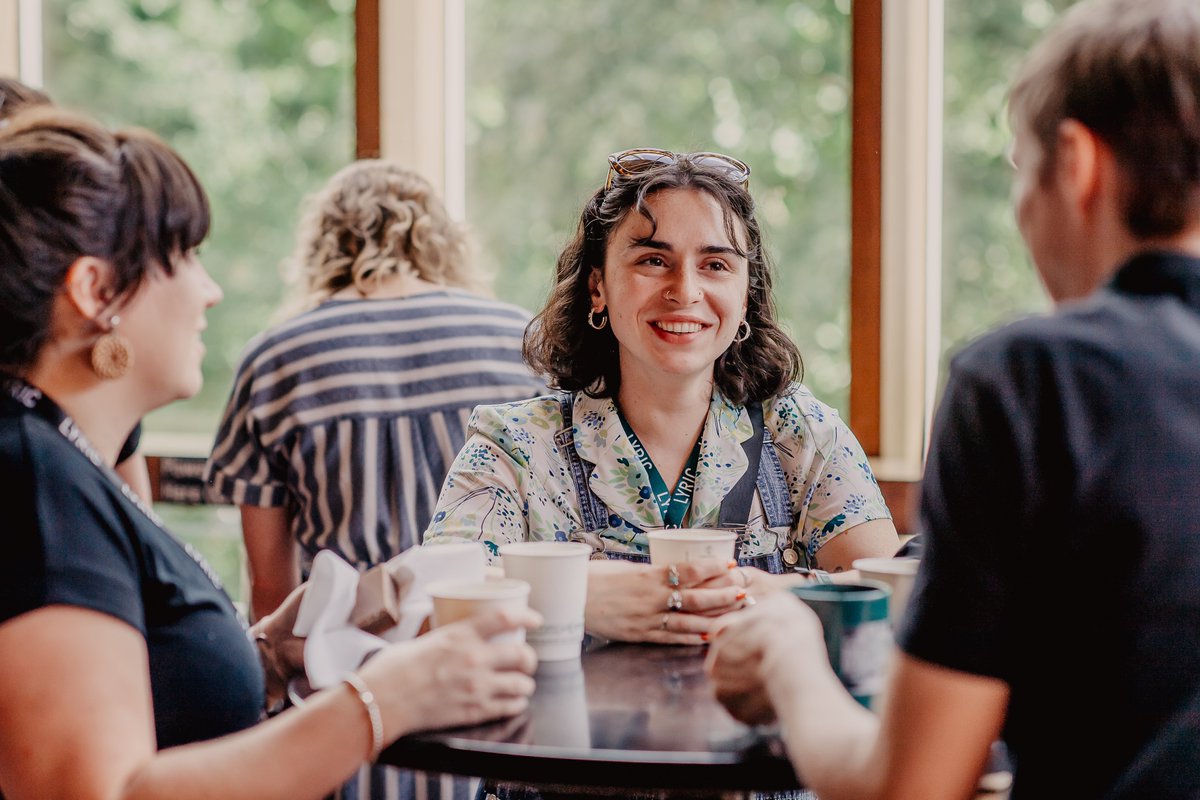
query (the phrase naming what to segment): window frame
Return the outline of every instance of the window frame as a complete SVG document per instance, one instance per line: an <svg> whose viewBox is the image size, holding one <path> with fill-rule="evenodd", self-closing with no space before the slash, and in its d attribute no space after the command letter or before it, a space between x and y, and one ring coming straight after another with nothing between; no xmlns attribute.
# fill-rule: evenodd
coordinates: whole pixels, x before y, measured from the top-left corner
<svg viewBox="0 0 1200 800"><path fill-rule="evenodd" d="M852 11L852 125L850 331L850 425L863 444L899 523L908 521L916 486L922 473L936 391L938 363L941 238L943 0L854 0ZM404 3L358 0L355 7L357 156L386 157L421 168L444 198L451 213L463 217L465 206L465 0L409 0ZM41 0L0 0L0 72L18 75L34 85L41 85Z"/></svg>
<svg viewBox="0 0 1200 800"><path fill-rule="evenodd" d="M910 483L921 476L937 377L937 343L939 339L940 250L943 0L854 0L852 11L852 66L853 70L851 216L851 382L850 423L882 477ZM465 13L463 0L411 0L401 9L379 0L359 0L356 9L364 56L373 51L394 55L392 64L359 58L360 151L422 166L459 214L462 208L465 153L462 141L465 65Z"/></svg>

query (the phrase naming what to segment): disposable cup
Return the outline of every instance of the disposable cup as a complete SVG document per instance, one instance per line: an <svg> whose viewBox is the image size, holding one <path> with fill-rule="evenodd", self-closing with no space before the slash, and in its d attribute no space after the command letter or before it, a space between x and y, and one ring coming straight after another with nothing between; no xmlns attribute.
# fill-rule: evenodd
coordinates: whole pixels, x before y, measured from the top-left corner
<svg viewBox="0 0 1200 800"><path fill-rule="evenodd" d="M687 528L654 530L647 533L649 543L651 564L666 565L683 563L696 560L713 558L723 561L730 561L734 558L736 535L733 531L709 529Z"/></svg>
<svg viewBox="0 0 1200 800"><path fill-rule="evenodd" d="M527 632L527 640L537 653L540 661L554 661L580 658L584 630L584 617L587 592L588 561L593 549L584 543L540 541L503 544L500 548L501 560L506 578L524 581L530 586L529 606L542 615L544 624Z"/></svg>
<svg viewBox="0 0 1200 800"><path fill-rule="evenodd" d="M507 579L497 580L480 580L470 581L448 580L431 583L428 588L433 604L432 624L435 628L465 619L495 608L521 609L527 606L531 586L522 580ZM492 637L491 641L510 641L521 642L525 640L525 629L519 628L513 631Z"/></svg>
<svg viewBox="0 0 1200 800"><path fill-rule="evenodd" d="M889 603L889 620L895 630L902 618L915 582L915 578L920 562L918 558L861 558L853 561L852 565L864 579L880 582L890 586L892 593Z"/></svg>

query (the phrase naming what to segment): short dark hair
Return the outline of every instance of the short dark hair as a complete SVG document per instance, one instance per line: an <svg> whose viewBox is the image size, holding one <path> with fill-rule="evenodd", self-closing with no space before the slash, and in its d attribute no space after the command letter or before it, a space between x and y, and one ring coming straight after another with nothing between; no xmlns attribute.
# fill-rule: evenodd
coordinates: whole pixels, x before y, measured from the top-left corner
<svg viewBox="0 0 1200 800"><path fill-rule="evenodd" d="M1092 131L1112 149L1124 176L1123 217L1132 235L1142 238L1177 234L1200 216L1200 4L1194 0L1086 0L1069 9L1051 33L1042 40L1025 62L1010 92L1010 112L1014 129L1032 134L1043 152L1043 180L1055 163L1058 129L1063 120L1074 119Z"/></svg>
<svg viewBox="0 0 1200 800"><path fill-rule="evenodd" d="M0 364L18 370L31 365L49 336L51 307L71 265L80 257L93 256L112 266L114 303L131 297L153 268L172 274L175 260L205 239L210 223L209 205L203 189L186 163L157 136L140 128L112 132L85 117L49 107L24 111L0 132Z"/></svg>
<svg viewBox="0 0 1200 800"><path fill-rule="evenodd" d="M730 242L739 242L735 221L740 220L745 229L749 282L746 317L752 331L744 342L734 342L715 364L715 386L727 400L739 404L781 396L792 382L801 378L803 366L799 351L777 322L772 292L772 266L764 247L752 197L743 185L722 172L698 165L682 155L672 164L624 176L616 176L610 188L597 190L585 205L575 234L557 259L556 281L546 305L526 330L523 355L534 370L549 375L556 388L584 392L595 397L616 397L621 382L617 342L609 326L597 332L586 323L591 307L589 280L592 269L602 269L609 235L632 210L657 225L646 204L648 197L668 189L687 189L707 193L721 205Z"/></svg>

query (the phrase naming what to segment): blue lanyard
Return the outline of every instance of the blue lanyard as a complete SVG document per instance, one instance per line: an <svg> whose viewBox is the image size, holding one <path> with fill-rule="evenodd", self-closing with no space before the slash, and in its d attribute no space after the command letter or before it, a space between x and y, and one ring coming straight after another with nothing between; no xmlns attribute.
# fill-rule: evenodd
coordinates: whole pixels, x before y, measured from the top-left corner
<svg viewBox="0 0 1200 800"><path fill-rule="evenodd" d="M641 464L649 476L652 494L667 528L681 528L690 508L696 480L701 439L697 439L674 491L668 489L663 478L645 448L622 414L618 410L618 416L625 432Z"/></svg>

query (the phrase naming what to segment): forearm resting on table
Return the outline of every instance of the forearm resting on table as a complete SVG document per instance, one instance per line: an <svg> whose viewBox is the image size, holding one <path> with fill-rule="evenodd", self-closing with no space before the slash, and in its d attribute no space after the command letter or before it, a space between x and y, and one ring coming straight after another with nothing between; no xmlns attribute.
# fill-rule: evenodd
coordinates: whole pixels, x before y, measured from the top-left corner
<svg viewBox="0 0 1200 800"><path fill-rule="evenodd" d="M815 555L817 568L828 573L830 580L837 583L852 582L859 579L859 573L852 568L853 561L859 558L874 557L891 557L899 547L899 539L891 520L881 519L859 524L828 540ZM778 575L770 575L758 570L742 568L739 580L751 594L761 594L790 588L812 582L812 578L808 575L788 572Z"/></svg>
<svg viewBox="0 0 1200 800"><path fill-rule="evenodd" d="M803 784L827 800L843 797L875 798L881 781L872 758L879 730L878 719L849 696L833 673L828 668L803 671L795 665L783 665L766 685L791 761Z"/></svg>
<svg viewBox="0 0 1200 800"><path fill-rule="evenodd" d="M853 560L869 557L892 557L900 547L899 538L891 519L877 519L861 523L826 541L815 555L816 567L830 573L839 573L853 570Z"/></svg>
<svg viewBox="0 0 1200 800"><path fill-rule="evenodd" d="M1008 702L1008 686L999 680L955 671L922 661L896 651L884 708L878 717L864 709L845 692L831 670L776 670L767 686L792 762L802 780L825 800L852 798L859 800L899 799L926 800L973 797L987 760L990 744L999 736Z"/></svg>
<svg viewBox="0 0 1200 800"><path fill-rule="evenodd" d="M162 751L134 774L120 800L150 800L157 797L184 800L220 797L230 800L264 800L323 797L339 785L365 760L371 746L371 729L364 707L351 688L344 684L313 696L302 709L288 711L247 731L210 741ZM391 731L392 738L402 731Z"/></svg>
<svg viewBox="0 0 1200 800"><path fill-rule="evenodd" d="M0 763L0 782L7 800L123 800L127 798L242 798L260 800L322 797L347 778L371 750L371 727L363 704L347 686L322 693L301 709L293 710L252 729L207 742L155 752L152 703L145 642L139 631L107 614L71 606L48 606L21 615L0 625ZM398 729L403 721L394 713L383 718Z"/></svg>

